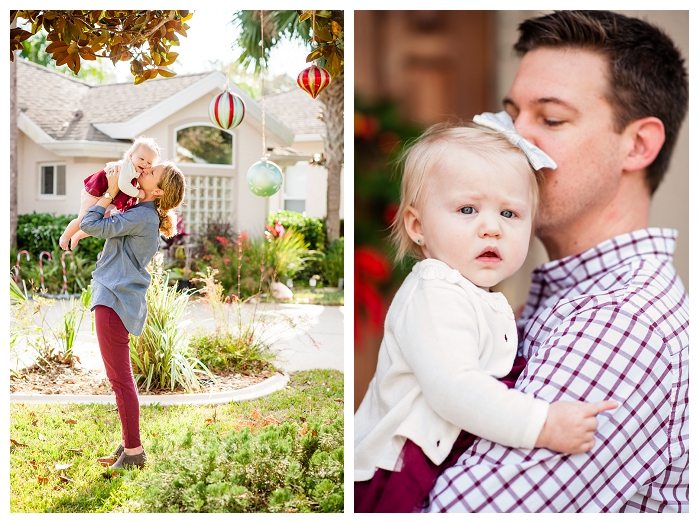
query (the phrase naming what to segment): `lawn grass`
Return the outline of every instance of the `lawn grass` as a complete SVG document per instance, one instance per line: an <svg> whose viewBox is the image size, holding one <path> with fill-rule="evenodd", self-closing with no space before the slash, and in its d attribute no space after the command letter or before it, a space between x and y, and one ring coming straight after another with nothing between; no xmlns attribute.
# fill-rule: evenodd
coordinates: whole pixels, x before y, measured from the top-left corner
<svg viewBox="0 0 699 523"><path fill-rule="evenodd" d="M10 509L12 513L50 512L102 513L107 512L343 512L344 434L343 374L335 369L296 372L285 389L253 401L221 405L141 406L141 434L149 462L143 470L126 470L111 478L103 476L106 470L97 463L97 458L111 453L120 440L120 423L114 405L40 404L10 404L10 448ZM59 470L57 466L71 464L70 468Z"/></svg>

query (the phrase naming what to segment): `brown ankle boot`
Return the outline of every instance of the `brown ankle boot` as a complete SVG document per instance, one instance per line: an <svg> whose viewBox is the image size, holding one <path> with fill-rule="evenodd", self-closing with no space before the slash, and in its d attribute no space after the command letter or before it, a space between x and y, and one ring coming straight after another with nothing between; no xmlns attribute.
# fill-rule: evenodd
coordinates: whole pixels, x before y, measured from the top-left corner
<svg viewBox="0 0 699 523"><path fill-rule="evenodd" d="M146 461L146 455L145 450L141 453L136 455L128 455L123 451L117 460L110 468L113 469L122 469L126 467L135 466L141 468L145 465Z"/></svg>

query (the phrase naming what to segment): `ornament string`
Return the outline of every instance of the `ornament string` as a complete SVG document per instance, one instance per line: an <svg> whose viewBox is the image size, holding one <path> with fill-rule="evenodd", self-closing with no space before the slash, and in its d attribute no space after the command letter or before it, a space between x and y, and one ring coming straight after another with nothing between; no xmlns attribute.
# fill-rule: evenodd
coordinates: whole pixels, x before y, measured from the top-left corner
<svg viewBox="0 0 699 523"><path fill-rule="evenodd" d="M261 107L262 117L261 121L262 127L262 145L263 151L262 160L266 160L267 156L265 130L265 101L264 97L265 87L265 67L264 44L264 11L260 10L261 30L261 61L262 65L261 74Z"/></svg>
<svg viewBox="0 0 699 523"><path fill-rule="evenodd" d="M312 16L311 21L312 19L311 30L311 47L314 51L317 45L317 42L314 42L315 26L315 10L312 11ZM317 65L317 61L318 57L316 59L312 61L312 64Z"/></svg>

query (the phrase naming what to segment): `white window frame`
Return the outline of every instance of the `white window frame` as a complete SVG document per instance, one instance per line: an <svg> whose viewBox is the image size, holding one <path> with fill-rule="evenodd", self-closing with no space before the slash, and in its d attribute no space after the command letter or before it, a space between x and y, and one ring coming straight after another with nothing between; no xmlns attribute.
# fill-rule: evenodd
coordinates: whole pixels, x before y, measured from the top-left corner
<svg viewBox="0 0 699 523"><path fill-rule="evenodd" d="M185 206L179 208L179 212L183 215L187 234L198 234L203 232L200 228L207 220L202 218L204 214L207 218L215 217L222 218L232 223L234 219L235 207L234 197L235 193L235 177L213 174L186 174L189 196L185 201ZM198 189L205 189L207 193L197 194ZM194 183L193 177L197 177L198 183ZM209 204L213 204L213 209L209 208ZM218 183L221 187L215 187ZM223 194L215 194L219 192Z"/></svg>
<svg viewBox="0 0 699 523"><path fill-rule="evenodd" d="M235 132L231 130L220 129L209 122L194 122L175 127L173 136L175 156L177 153L178 142L177 137L177 133L181 130L191 127L202 126L215 128L216 129L228 133L231 137L232 141L231 164L204 164L185 162L180 162L180 167L187 166L194 166L198 168L209 169L235 169L236 153L236 147L237 141Z"/></svg>
<svg viewBox="0 0 699 523"><path fill-rule="evenodd" d="M285 170L284 182L282 190L282 209L286 210L286 201L304 201L304 209L303 213L305 213L307 208L308 190L308 166L311 164L308 162L297 162L297 164L292 166L287 167ZM305 183L305 194L303 198L291 196L287 193L287 183L289 172L289 167L298 167L304 167L305 174L306 178Z"/></svg>
<svg viewBox="0 0 699 523"><path fill-rule="evenodd" d="M64 162L44 162L39 164L38 175L38 196L40 200L67 200L67 164ZM54 179L54 194L43 194L43 172L45 167L53 167L54 171L53 175ZM65 194L55 194L58 186L57 177L59 167L63 167L64 171L64 188Z"/></svg>

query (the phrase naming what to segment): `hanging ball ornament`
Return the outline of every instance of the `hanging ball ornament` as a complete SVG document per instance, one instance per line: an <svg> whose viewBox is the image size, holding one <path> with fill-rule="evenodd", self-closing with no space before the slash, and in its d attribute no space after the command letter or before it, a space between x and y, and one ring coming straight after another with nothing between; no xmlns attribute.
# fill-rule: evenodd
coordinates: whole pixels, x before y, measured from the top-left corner
<svg viewBox="0 0 699 523"><path fill-rule="evenodd" d="M297 79L298 86L311 95L314 99L328 86L331 81L331 77L327 70L321 67L314 65L312 65L300 73Z"/></svg>
<svg viewBox="0 0 699 523"><path fill-rule="evenodd" d="M216 96L211 102L209 108L209 115L213 124L222 129L227 130L234 128L242 122L246 111L245 105L242 98L236 94L227 90Z"/></svg>
<svg viewBox="0 0 699 523"><path fill-rule="evenodd" d="M252 165L248 171L246 179L249 189L256 195L264 197L270 196L278 192L281 187L283 179L281 169L274 163L264 159Z"/></svg>

